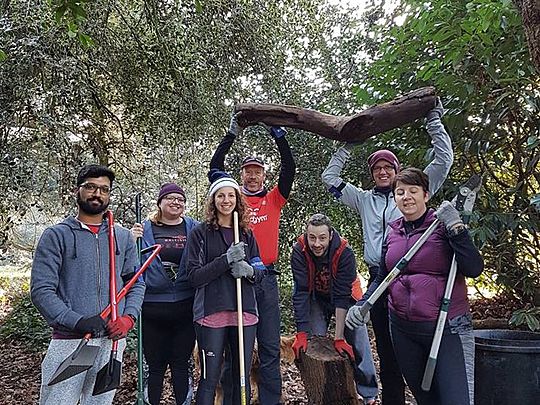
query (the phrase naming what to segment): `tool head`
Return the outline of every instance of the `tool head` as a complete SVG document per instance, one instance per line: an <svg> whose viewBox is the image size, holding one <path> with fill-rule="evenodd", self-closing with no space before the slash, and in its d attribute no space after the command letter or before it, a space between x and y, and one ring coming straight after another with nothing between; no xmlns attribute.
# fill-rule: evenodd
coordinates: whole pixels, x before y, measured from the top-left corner
<svg viewBox="0 0 540 405"><path fill-rule="evenodd" d="M49 386L56 384L70 378L87 370L93 366L99 350L99 347L86 345L77 349L61 363L49 382L48 383Z"/></svg>
<svg viewBox="0 0 540 405"><path fill-rule="evenodd" d="M120 386L122 363L115 359L111 359L97 374L92 395L95 396L116 389Z"/></svg>

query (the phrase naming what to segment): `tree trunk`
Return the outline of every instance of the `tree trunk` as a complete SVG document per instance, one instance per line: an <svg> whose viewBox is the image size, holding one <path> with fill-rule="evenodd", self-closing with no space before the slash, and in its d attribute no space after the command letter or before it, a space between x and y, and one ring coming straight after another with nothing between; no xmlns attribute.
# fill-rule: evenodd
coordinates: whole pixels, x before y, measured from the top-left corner
<svg viewBox="0 0 540 405"><path fill-rule="evenodd" d="M435 106L436 96L434 87L425 87L413 91L392 101L374 106L352 116L336 116L309 109L293 106L274 104L245 103L236 105L235 111L239 112L238 121L241 126L245 127L262 123L271 126L282 126L301 129L318 134L329 139L348 142L362 142L372 136L401 126L422 117Z"/></svg>
<svg viewBox="0 0 540 405"><path fill-rule="evenodd" d="M522 17L524 30L526 35L528 46L532 61L538 73L540 73L540 0L514 0L514 3L519 10Z"/></svg>
<svg viewBox="0 0 540 405"><path fill-rule="evenodd" d="M307 353L301 353L300 358L295 363L300 372L300 375L303 382L309 405L360 405L361 403L356 392L353 370L350 360L339 355L334 349L333 342L330 338L322 337L313 337L309 343Z"/></svg>

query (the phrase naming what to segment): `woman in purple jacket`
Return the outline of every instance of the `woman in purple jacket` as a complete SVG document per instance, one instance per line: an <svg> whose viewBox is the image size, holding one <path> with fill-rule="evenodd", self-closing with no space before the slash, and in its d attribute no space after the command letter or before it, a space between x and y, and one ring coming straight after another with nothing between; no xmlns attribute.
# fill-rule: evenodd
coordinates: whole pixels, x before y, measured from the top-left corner
<svg viewBox="0 0 540 405"><path fill-rule="evenodd" d="M420 169L408 168L397 174L393 183L393 187L396 203L403 217L389 224L390 228L383 249L381 265L377 278L365 294L362 301L367 299L389 272L436 219L440 220L440 224L401 272L400 276L388 287L388 304L392 340L399 366L409 386L419 405L466 405L470 404L463 351L456 322L463 318L470 318L470 312L465 277L478 277L483 269L483 261L456 209L448 201L443 202L437 211L427 208L429 184L427 176ZM428 357L451 263L455 254L458 270L452 294L447 323L444 330L431 391L426 392L421 389L424 368ZM358 311L352 309L347 316L347 325L367 322L367 318L359 319Z"/></svg>

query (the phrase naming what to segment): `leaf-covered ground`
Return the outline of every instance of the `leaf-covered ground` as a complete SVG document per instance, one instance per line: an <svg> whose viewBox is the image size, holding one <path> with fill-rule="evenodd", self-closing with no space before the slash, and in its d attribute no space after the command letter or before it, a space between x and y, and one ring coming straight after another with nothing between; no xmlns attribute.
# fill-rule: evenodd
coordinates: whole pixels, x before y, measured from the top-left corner
<svg viewBox="0 0 540 405"><path fill-rule="evenodd" d="M26 345L20 342L5 340L0 342L0 404L36 404L39 395L40 367L42 353L33 351ZM518 300L502 298L487 300L478 300L473 303L473 311L475 319L508 319L512 311L520 307ZM285 399L287 404L296 405L307 404L305 392L297 368L293 365L282 363L282 369ZM123 379L121 388L117 392L114 403L118 405L131 404L136 398L136 363L134 355L128 353L124 360ZM170 386L166 382L162 404L175 404ZM409 397L410 405L415 404L414 400Z"/></svg>

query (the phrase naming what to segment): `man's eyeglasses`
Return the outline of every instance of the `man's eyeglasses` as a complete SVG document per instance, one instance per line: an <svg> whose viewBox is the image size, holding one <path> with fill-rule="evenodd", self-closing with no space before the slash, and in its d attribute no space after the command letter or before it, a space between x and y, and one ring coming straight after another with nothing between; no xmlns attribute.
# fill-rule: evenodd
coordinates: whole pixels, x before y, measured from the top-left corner
<svg viewBox="0 0 540 405"><path fill-rule="evenodd" d="M176 201L180 203L185 203L185 199L182 197L167 196L163 198L169 203L175 202Z"/></svg>
<svg viewBox="0 0 540 405"><path fill-rule="evenodd" d="M94 183L87 182L80 185L80 187L81 187L88 191L92 193L97 192L95 191L99 189L102 194L106 195L110 194L111 190L112 189L108 186L104 185L100 186Z"/></svg>
<svg viewBox="0 0 540 405"><path fill-rule="evenodd" d="M394 171L395 170L394 166L390 165L385 165L383 166L377 166L372 168L373 172L377 172L378 173L382 171L383 170L386 172Z"/></svg>

